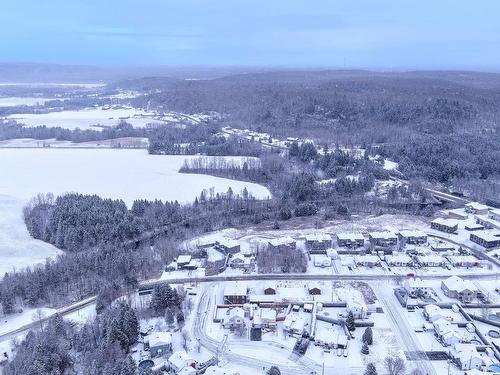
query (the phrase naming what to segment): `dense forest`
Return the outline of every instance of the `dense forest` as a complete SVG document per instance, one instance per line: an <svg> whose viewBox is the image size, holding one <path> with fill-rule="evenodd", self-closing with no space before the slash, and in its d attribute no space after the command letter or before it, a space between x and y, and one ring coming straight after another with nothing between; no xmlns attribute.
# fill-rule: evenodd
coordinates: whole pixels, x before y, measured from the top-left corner
<svg viewBox="0 0 500 375"><path fill-rule="evenodd" d="M420 178L452 186L455 180L462 180L456 187L463 186L463 179L484 181L489 178L497 182L500 178L498 166L500 147L500 77L496 74L461 72L426 72L384 73L357 71L290 71L242 74L209 80L187 81L163 79L131 80L116 83L115 88L158 90L141 98L134 99L134 105L143 106L146 101L152 108L175 110L180 112L195 113L206 111L216 111L222 114L221 124L267 132L282 138L293 136L314 139L319 144L355 145L365 147L372 157L380 153L400 163L400 169L407 178Z"/></svg>

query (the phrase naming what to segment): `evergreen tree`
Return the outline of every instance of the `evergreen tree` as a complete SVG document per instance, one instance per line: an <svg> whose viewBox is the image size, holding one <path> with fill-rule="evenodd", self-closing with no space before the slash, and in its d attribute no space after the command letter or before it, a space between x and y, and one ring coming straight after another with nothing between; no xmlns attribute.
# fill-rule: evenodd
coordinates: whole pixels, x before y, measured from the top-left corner
<svg viewBox="0 0 500 375"><path fill-rule="evenodd" d="M375 365L372 363L368 363L366 369L364 373L364 375L377 375L377 371Z"/></svg>
<svg viewBox="0 0 500 375"><path fill-rule="evenodd" d="M349 331L354 331L355 329L355 323L354 316L351 310L348 314L346 321L346 326Z"/></svg>
<svg viewBox="0 0 500 375"><path fill-rule="evenodd" d="M371 327L367 327L364 332L362 337L362 341L366 343L368 344L366 345L372 345L373 343L373 333Z"/></svg>
<svg viewBox="0 0 500 375"><path fill-rule="evenodd" d="M364 342L362 346L361 353L365 355L369 354L369 348L366 342Z"/></svg>

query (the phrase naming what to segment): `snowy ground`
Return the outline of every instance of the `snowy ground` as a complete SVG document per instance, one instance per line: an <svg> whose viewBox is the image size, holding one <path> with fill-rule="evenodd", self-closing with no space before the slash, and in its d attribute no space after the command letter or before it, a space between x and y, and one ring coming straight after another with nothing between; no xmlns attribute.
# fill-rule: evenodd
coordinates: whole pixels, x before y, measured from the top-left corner
<svg viewBox="0 0 500 375"><path fill-rule="evenodd" d="M10 107L24 105L29 106L42 105L46 102L52 100L61 100L65 98L55 98L33 97L0 97L0 107Z"/></svg>
<svg viewBox="0 0 500 375"><path fill-rule="evenodd" d="M0 148L44 148L48 147L53 148L148 148L148 139L141 137L121 137L123 138L106 139L108 140L81 142L75 143L70 141L66 141L54 139L55 138L42 140L30 138L19 138L0 141Z"/></svg>
<svg viewBox="0 0 500 375"><path fill-rule="evenodd" d="M261 185L204 175L177 173L186 158L186 156L155 156L147 154L147 150L91 149L0 149L0 278L9 271L44 262L46 258L55 256L61 252L50 244L30 238L22 218L22 208L35 194L51 192L57 194L74 191L123 200L130 206L135 199L143 198L150 199L177 200L181 202L191 202L205 189L223 193L231 187L234 193L240 193L245 186L251 194L258 198L264 198L270 196L268 189Z"/></svg>
<svg viewBox="0 0 500 375"><path fill-rule="evenodd" d="M187 156L171 156L149 155L146 150L129 150L107 149L103 150L73 149L0 149L0 194L14 195L21 198L28 199L39 193L51 192L57 194L74 191L98 195L105 197L123 199L128 205L138 198L149 199L177 200L181 202L192 202L203 189L213 189L214 193L227 191L230 186L235 193L239 193L246 187L251 194L259 199L271 196L269 190L261 185L205 175L177 173Z"/></svg>
<svg viewBox="0 0 500 375"><path fill-rule="evenodd" d="M160 115L154 112L149 112L138 108L114 106L110 108L100 107L87 108L80 110L70 110L45 113L13 114L9 115L4 119L14 120L21 124L32 127L43 125L50 127L60 127L68 129L86 129L101 130L105 127L116 126L122 119L135 127L145 127L149 124L181 124L183 123L196 124L209 118L209 115L198 114L190 115L179 113L171 112Z"/></svg>
<svg viewBox="0 0 500 375"><path fill-rule="evenodd" d="M46 258L53 257L62 252L50 244L31 238L22 219L22 208L26 202L25 200L3 195L4 191L4 177L0 181L0 280L5 273L16 269L20 269L34 264L43 263ZM0 162L0 165L4 165L4 162ZM11 190L10 193L15 193Z"/></svg>

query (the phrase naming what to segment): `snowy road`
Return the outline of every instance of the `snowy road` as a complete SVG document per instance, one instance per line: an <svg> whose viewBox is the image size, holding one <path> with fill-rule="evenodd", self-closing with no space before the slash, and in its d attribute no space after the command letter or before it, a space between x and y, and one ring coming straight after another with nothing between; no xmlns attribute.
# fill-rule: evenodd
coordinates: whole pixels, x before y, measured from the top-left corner
<svg viewBox="0 0 500 375"><path fill-rule="evenodd" d="M414 334L413 329L406 318L402 313L402 309L393 292L394 286L389 284L391 281L381 281L383 282L373 283L372 287L384 311L396 334L397 338L407 352L420 351L424 351ZM437 374L431 362L427 360L419 360L415 361L410 361L407 363L414 364L423 374L432 375L436 375Z"/></svg>

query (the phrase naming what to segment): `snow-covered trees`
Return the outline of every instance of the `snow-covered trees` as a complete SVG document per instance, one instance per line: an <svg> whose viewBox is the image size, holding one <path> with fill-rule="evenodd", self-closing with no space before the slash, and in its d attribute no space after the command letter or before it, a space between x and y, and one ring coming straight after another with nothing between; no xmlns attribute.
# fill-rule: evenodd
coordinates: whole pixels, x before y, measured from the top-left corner
<svg viewBox="0 0 500 375"><path fill-rule="evenodd" d="M364 375L377 375L377 371L375 365L372 363L368 363L366 369L364 373Z"/></svg>
<svg viewBox="0 0 500 375"><path fill-rule="evenodd" d="M388 375L401 375L405 373L406 367L404 360L400 357L398 356L392 357L394 356L389 356L384 359L384 364Z"/></svg>
<svg viewBox="0 0 500 375"><path fill-rule="evenodd" d="M372 345L373 343L373 332L371 328L372 327L367 327L364 332L362 337L362 341L368 345Z"/></svg>
<svg viewBox="0 0 500 375"><path fill-rule="evenodd" d="M354 316L352 312L353 311L349 311L348 315L346 319L346 326L349 331L354 331L355 329L355 323Z"/></svg>
<svg viewBox="0 0 500 375"><path fill-rule="evenodd" d="M362 346L361 353L365 355L369 354L369 348L366 342L364 342Z"/></svg>

